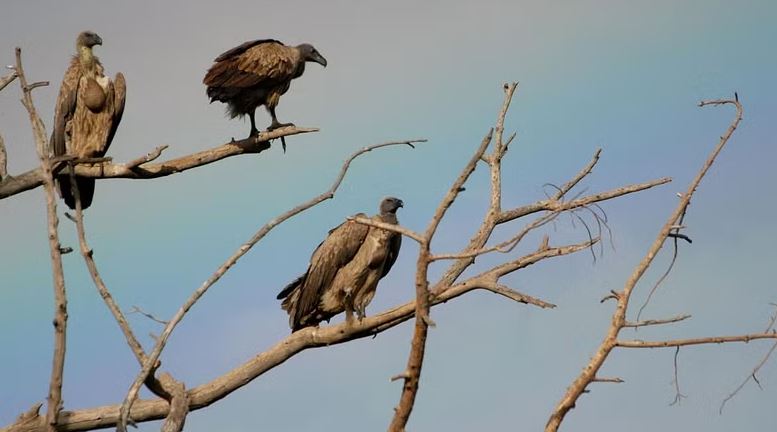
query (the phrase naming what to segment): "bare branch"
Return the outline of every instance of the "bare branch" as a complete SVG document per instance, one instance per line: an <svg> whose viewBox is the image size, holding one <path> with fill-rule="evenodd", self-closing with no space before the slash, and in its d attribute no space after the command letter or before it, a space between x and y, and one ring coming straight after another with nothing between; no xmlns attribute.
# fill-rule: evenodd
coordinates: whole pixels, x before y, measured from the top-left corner
<svg viewBox="0 0 777 432"><path fill-rule="evenodd" d="M768 360L777 347L777 340L766 353L766 354L753 369L751 373L741 382L739 386L735 389L722 401L718 412L721 414L727 402L737 395L752 378L760 388L760 384L756 376L756 375ZM766 332L774 331L773 328L777 319L777 311L771 317L765 331Z"/></svg>
<svg viewBox="0 0 777 432"><path fill-rule="evenodd" d="M138 313L158 323L165 325L169 323L169 321L164 320L157 318L153 315L144 311L137 306L133 305L131 311L130 309L130 313Z"/></svg>
<svg viewBox="0 0 777 432"><path fill-rule="evenodd" d="M498 224L505 223L524 216L542 211L555 211L568 210L611 199L636 192L642 191L653 187L671 182L671 178L665 177L648 182L620 187L612 190L565 202L559 202L553 199L538 201L532 204L506 211L499 215Z"/></svg>
<svg viewBox="0 0 777 432"><path fill-rule="evenodd" d="M2 135L0 135L0 183L6 177L8 173L7 168L7 154Z"/></svg>
<svg viewBox="0 0 777 432"><path fill-rule="evenodd" d="M624 328L628 327L632 328L636 328L655 325L661 325L666 324L673 323L685 320L692 317L690 314L686 314L664 319L659 319L645 320L636 322L632 322L626 321L623 325Z"/></svg>
<svg viewBox="0 0 777 432"><path fill-rule="evenodd" d="M594 377L592 381L593 382L616 383L624 383L625 381L619 377Z"/></svg>
<svg viewBox="0 0 777 432"><path fill-rule="evenodd" d="M737 342L748 343L753 340L766 339L777 339L777 333L772 332L768 333L758 333L734 336L719 336L699 338L683 339L656 341L628 340L617 340L614 346L626 348L663 348L707 344L717 344Z"/></svg>
<svg viewBox="0 0 777 432"><path fill-rule="evenodd" d="M758 383L756 376L759 371L765 364L777 348L777 342L775 342L770 348L764 356L759 362L753 369L751 373L738 386L722 401L719 409L719 413L721 414L727 402L737 395L751 379Z"/></svg>
<svg viewBox="0 0 777 432"><path fill-rule="evenodd" d="M594 166L598 163L602 149L598 148L595 152L591 160L575 177L558 189L557 194L553 197L555 200L559 200L585 177L592 172Z"/></svg>
<svg viewBox="0 0 777 432"><path fill-rule="evenodd" d="M142 156L126 164L105 163L92 165L77 165L74 170L78 176L101 179L108 178L151 179L170 175L207 165L229 157L244 154L254 154L263 152L271 147L269 143L271 140L288 136L319 131L315 128L299 128L290 126L276 129L268 132L262 132L257 136L238 141L232 141L216 147L159 163L146 163L141 167L133 165L139 160L145 159L148 155ZM7 179L0 183L0 199L4 198L33 189L43 184L43 172L38 168ZM151 152L152 156L156 150Z"/></svg>
<svg viewBox="0 0 777 432"><path fill-rule="evenodd" d="M1 78L0 79L0 91L1 91L15 79L19 76L15 70L14 71L5 76Z"/></svg>
<svg viewBox="0 0 777 432"><path fill-rule="evenodd" d="M400 234L412 239L419 243L423 243L425 241L422 235L411 230L398 225L390 224L378 221L374 221L368 218L362 217L351 217L346 218L347 220L368 226L382 229Z"/></svg>
<svg viewBox="0 0 777 432"><path fill-rule="evenodd" d="M125 164L125 167L131 170L139 166L152 161L160 157L163 151L169 147L169 145L163 145L156 148L151 152L147 154Z"/></svg>
<svg viewBox="0 0 777 432"><path fill-rule="evenodd" d="M675 387L675 396L674 400L670 404L670 406L676 405L680 404L682 399L687 397L681 393L678 374L678 360L680 349L677 345L674 355L673 362L673 368L674 372L673 383Z"/></svg>
<svg viewBox="0 0 777 432"><path fill-rule="evenodd" d="M176 325L180 322L188 311L205 293L214 284L246 253L268 233L276 226L288 219L326 200L331 199L341 183L352 161L358 156L378 148L397 145L408 145L412 147L413 143L424 142L426 140L409 140L404 141L385 143L366 147L352 154L343 165L338 176L332 186L325 192L269 221L254 234L252 238L235 251L186 301L167 324L158 339L152 351L144 362L143 367L128 391L121 408L121 420L117 426L117 431L126 432L126 425L128 421L131 407L142 384L151 371L158 359Z"/></svg>
<svg viewBox="0 0 777 432"><path fill-rule="evenodd" d="M64 276L61 257L62 251L58 235L58 222L54 181L48 152L45 128L34 106L31 92L33 88L28 85L23 69L21 55L21 49L17 47L15 51L16 57L15 72L19 78L23 94L22 102L28 112L36 143L36 149L40 162L46 199L50 256L54 283L55 312L53 321L55 341L46 415L46 430L53 432L57 430L59 412L62 408L62 388L66 346L67 304Z"/></svg>
<svg viewBox="0 0 777 432"><path fill-rule="evenodd" d="M661 230L645 256L635 268L631 276L627 281L623 290L617 297L618 305L612 317L611 324L604 338L592 359L570 386L552 413L546 425L545 432L553 432L557 431L566 414L575 406L577 400L584 392L608 357L611 351L617 346L627 346L622 344L636 343L636 341L626 342L618 341L618 334L625 324L630 297L635 287L666 241L674 226L683 224L681 219L685 212L692 196L703 178L737 127L742 118L742 106L738 101L733 100L702 103L702 106L709 103L724 104L732 104L736 106L736 115L725 134L721 136L719 142L711 153ZM672 341L663 341L664 344Z"/></svg>
<svg viewBox="0 0 777 432"><path fill-rule="evenodd" d="M546 308L555 308L556 304L549 303L534 297L521 293L501 284L497 283L494 281L485 281L483 282L472 282L477 285L478 285L482 288L492 292L503 296L520 303L529 304L545 309Z"/></svg>
<svg viewBox="0 0 777 432"><path fill-rule="evenodd" d="M76 224L80 248L88 270L95 286L125 337L126 341L141 367L146 359L146 353L132 331L130 326L101 277L93 257L93 251L88 245L86 238L82 206L80 194L73 170L69 171L71 191L75 201L76 216L72 217L68 213L64 214ZM145 384L149 390L156 395L171 401L173 396L173 389L178 388L179 384L167 373L167 380L163 383L154 378L154 372L161 364L157 361L154 365L152 371L146 379Z"/></svg>

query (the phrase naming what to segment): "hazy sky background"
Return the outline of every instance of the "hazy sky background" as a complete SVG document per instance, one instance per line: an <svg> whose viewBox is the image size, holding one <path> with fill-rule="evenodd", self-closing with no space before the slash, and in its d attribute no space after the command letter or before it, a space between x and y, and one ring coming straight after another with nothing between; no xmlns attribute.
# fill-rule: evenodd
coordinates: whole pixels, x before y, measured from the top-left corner
<svg viewBox="0 0 777 432"><path fill-rule="evenodd" d="M588 252L547 261L505 279L506 284L560 305L556 310L536 310L488 293L475 292L435 308L420 392L409 431L541 430L555 404L602 339L614 304L598 302L610 289L620 289L704 159L733 117L733 108L696 108L699 99L729 97L737 90L746 110L742 125L694 199L686 221L693 245L683 244L677 266L646 312L647 319L691 312L692 320L673 326L624 332L623 336L648 339L746 333L763 330L777 298L771 267L777 260L774 192L777 120L777 5L770 1L748 1L360 2L183 2L7 2L0 18L0 64L13 63L13 47L22 46L29 80L51 80L51 87L35 90L35 103L49 128L58 87L79 30L94 29L105 41L96 51L111 74L122 70L129 86L125 115L109 154L121 163L169 143L168 159L246 136L249 123L225 118L223 104L209 105L201 81L214 56L246 40L271 37L293 44L311 41L330 62L326 70L313 63L280 102L279 119L322 128L320 133L289 138L286 155L276 145L265 153L234 158L200 169L153 181L101 180L86 222L102 276L125 311L135 304L160 317L170 317L188 295L266 220L326 189L346 156L363 145L397 139L429 138L419 149L392 148L357 160L336 198L282 225L242 259L185 318L163 355L164 368L193 388L235 367L288 335L287 318L274 295L306 267L309 254L331 228L356 211L374 212L381 197L390 194L405 199L399 220L411 229L422 230L440 198L495 119L505 81L521 81L506 127L519 135L504 163L505 207L542 199L544 182L563 183L588 162L596 147L603 147L602 160L581 187L593 192L664 176L674 177L672 184L605 204L615 243L594 265ZM763 391L749 384L720 416L717 408L767 351L769 342L681 349L678 360L683 404L671 407L673 350L616 351L600 373L624 378L626 384L595 384L566 419L564 430L656 430L759 431L777 428L777 366L774 358L758 375ZM388 380L405 367L412 321L371 339L303 352L213 406L190 414L186 431L324 430L369 431L386 429L402 385ZM51 358L53 305L42 188L0 201L0 424L7 424L47 394ZM89 277L78 253L64 256L70 311L64 402L68 410L120 403L138 368ZM12 175L35 167L36 161L31 133L16 83L0 93L0 132L6 140ZM434 250L451 252L465 243L485 211L487 178L481 167L442 228ZM412 299L416 246L408 242L368 310L368 315ZM554 244L587 238L583 228L564 219L546 231ZM666 248L634 296L638 305L669 262ZM128 317L147 348L161 327L138 314ZM62 243L77 247L73 224L61 217ZM532 237L517 254L536 248L538 238ZM269 115L260 113L259 126L269 124ZM140 431L158 430L158 423L148 423Z"/></svg>

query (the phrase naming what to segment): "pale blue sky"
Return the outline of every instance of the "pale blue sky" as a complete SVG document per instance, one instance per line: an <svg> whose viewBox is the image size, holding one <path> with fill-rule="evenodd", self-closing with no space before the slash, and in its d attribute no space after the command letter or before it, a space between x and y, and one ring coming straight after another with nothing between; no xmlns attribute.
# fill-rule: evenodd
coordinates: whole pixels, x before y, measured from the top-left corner
<svg viewBox="0 0 777 432"><path fill-rule="evenodd" d="M602 146L602 160L583 187L596 191L665 176L676 179L673 184L605 204L616 244L594 266L586 253L543 263L505 279L506 284L560 305L553 311L535 310L486 293L472 293L432 310L438 327L431 332L419 398L408 428L415 431L540 430L563 391L593 353L608 324L613 305L598 303L604 293L621 287L712 146L733 117L732 109L695 107L699 99L740 95L746 110L743 124L693 201L686 223L694 245L683 245L677 266L646 312L649 319L690 312L694 319L675 326L623 334L646 339L742 333L762 330L777 298L771 266L777 259L774 199L777 107L776 4L768 1L726 1L380 2L182 2L9 2L0 19L0 65L13 62L13 46L22 46L30 80L51 80L52 87L36 90L35 100L48 127L59 83L79 31L91 28L105 40L96 50L110 73L124 72L128 88L126 113L109 154L121 162L168 143L167 158L203 149L246 134L248 123L225 118L223 104L208 105L201 80L215 55L248 39L271 37L290 43L312 42L330 62L326 70L313 64L280 102L279 119L322 128L320 133L290 138L286 155L278 148L155 181L101 180L86 223L103 277L125 310L135 305L167 318L212 271L265 221L327 188L344 158L360 146L390 140L423 137L431 141L414 151L398 147L358 159L336 198L278 228L247 255L186 317L163 356L164 367L192 388L235 367L288 334L287 320L274 295L305 267L310 253L330 228L357 211L373 212L381 196L392 194L406 201L399 220L410 228L422 230L440 198L496 117L504 81L521 81L506 128L519 134L505 162L505 206L541 199L544 182L564 183ZM408 322L375 338L304 352L211 407L190 414L186 431L323 430L357 431L386 429L401 387L388 379L404 368L412 326ZM718 405L761 358L769 343L689 348L679 352L683 405L670 407L673 350L617 351L601 373L626 379L624 385L595 385L568 417L563 430L774 430L776 425L777 368L772 360L758 375L765 390L750 385L718 415ZM46 397L51 356L52 294L41 189L0 201L0 347L0 425ZM90 280L78 254L64 257L70 302L69 340L64 395L67 410L119 403L138 368ZM32 168L37 161L17 85L0 92L0 132L6 140L12 174ZM440 252L464 244L484 212L486 177L479 170L434 244ZM396 267L382 283L368 314L412 299L415 246L407 241ZM547 230L553 241L581 240L586 234L565 220ZM636 293L638 304L669 261L665 250ZM130 321L147 347L159 326L133 314ZM62 243L76 247L73 224L62 218ZM521 251L537 246L533 237ZM270 123L263 112L258 125ZM139 430L159 429L154 422Z"/></svg>

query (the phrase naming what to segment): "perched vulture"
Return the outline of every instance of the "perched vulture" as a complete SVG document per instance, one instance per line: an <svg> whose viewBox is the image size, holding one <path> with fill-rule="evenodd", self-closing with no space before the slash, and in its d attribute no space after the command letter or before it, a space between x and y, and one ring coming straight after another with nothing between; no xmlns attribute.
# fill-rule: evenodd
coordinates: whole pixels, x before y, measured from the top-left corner
<svg viewBox="0 0 777 432"><path fill-rule="evenodd" d="M277 299L283 299L282 308L288 312L292 331L315 325L344 311L349 321L354 310L360 319L364 318L366 308L374 296L378 281L388 273L396 260L401 246L401 235L384 229L375 228L349 220L330 231L328 236L312 254L307 272L296 279L284 288L278 295ZM390 197L384 199L380 205L380 213L372 217L371 220L393 224L398 224L396 212L403 204L401 199ZM362 212L354 217L367 217Z"/></svg>
<svg viewBox="0 0 777 432"><path fill-rule="evenodd" d="M303 74L306 62L317 62L326 68L327 60L310 44L302 44L294 47L285 45L277 40L265 39L246 42L223 53L214 60L214 64L208 71L203 81L207 88L207 94L211 102L218 101L228 103L228 111L231 118L248 115L251 123L250 137L258 134L255 121L255 109L263 104L273 118L268 130L291 125L291 123L280 123L276 116L275 109L281 96L289 89L291 81Z"/></svg>
<svg viewBox="0 0 777 432"><path fill-rule="evenodd" d="M94 32L87 31L80 33L76 41L77 51L64 75L55 109L54 126L50 143L53 156L72 155L79 159L103 157L108 149L121 119L124 110L126 89L124 76L119 72L113 81L104 74L104 69L98 58L92 52L93 46L102 44L102 39ZM95 179L78 177L76 181L79 191L82 208L90 207L94 193ZM75 209L75 200L72 193L68 175L61 175L58 179L60 194L70 209Z"/></svg>

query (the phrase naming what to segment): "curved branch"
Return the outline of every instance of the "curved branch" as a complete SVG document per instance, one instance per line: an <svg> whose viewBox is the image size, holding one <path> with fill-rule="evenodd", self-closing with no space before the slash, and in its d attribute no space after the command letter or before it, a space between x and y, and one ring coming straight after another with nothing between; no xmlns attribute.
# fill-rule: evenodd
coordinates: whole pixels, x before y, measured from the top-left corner
<svg viewBox="0 0 777 432"><path fill-rule="evenodd" d="M284 127L268 132L262 132L258 136L237 141L232 141L213 148L159 163L148 163L142 159L153 160L152 157L159 148L126 164L103 163L90 165L82 164L76 166L75 171L78 176L101 179L108 178L149 179L167 176L209 164L233 156L250 153L260 153L270 148L269 142L274 139L305 133L318 132L317 128ZM9 177L0 183L0 200L38 187L43 184L43 173L40 167L12 177ZM66 164L60 163L52 168L55 173L64 168Z"/></svg>
<svg viewBox="0 0 777 432"><path fill-rule="evenodd" d="M126 432L126 424L129 419L130 409L142 385L155 365L173 330L192 306L246 253L275 227L290 218L322 202L333 197L335 192L339 187L352 161L357 157L372 150L388 146L401 145L408 145L413 147L413 143L427 142L424 140L407 140L402 141L379 144L363 148L350 156L343 165L338 176L330 188L325 192L269 221L254 234L251 239L240 247L197 289L191 295L167 324L156 342L155 346L144 362L141 371L129 389L121 408L121 420L117 427L117 431Z"/></svg>

